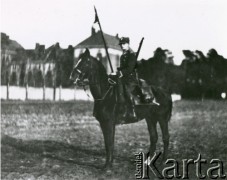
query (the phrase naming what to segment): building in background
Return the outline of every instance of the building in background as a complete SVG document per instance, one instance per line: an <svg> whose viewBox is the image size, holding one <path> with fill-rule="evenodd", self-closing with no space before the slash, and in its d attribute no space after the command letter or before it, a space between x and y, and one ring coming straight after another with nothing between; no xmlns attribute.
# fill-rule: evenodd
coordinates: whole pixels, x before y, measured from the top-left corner
<svg viewBox="0 0 227 180"><path fill-rule="evenodd" d="M23 64L26 59L25 49L16 41L9 38L9 36L4 33L1 33L1 84L9 84L20 85L20 80L19 82L21 72L22 70Z"/></svg>
<svg viewBox="0 0 227 180"><path fill-rule="evenodd" d="M60 47L59 42L53 45L46 49L45 50L45 45L41 45L38 43L36 43L35 49L24 49L20 44L15 41L10 39L5 33L1 33L1 85L7 85L26 86L27 83L30 86L37 87L58 85L69 86L69 75L72 69L74 58L74 49L70 44L66 50Z"/></svg>
<svg viewBox="0 0 227 180"><path fill-rule="evenodd" d="M86 48L89 48L91 56L95 57L96 58L101 61L106 69L108 74L111 72L108 60L106 54L104 45L102 37L101 31L96 31L94 27L92 27L91 34L92 35L74 47L74 54L75 62L77 61L80 54L83 53ZM121 47L119 45L119 39L118 35L114 36L103 33L108 49L108 50L110 57L110 58L114 71L116 71L118 66L120 65L120 57L122 53Z"/></svg>
<svg viewBox="0 0 227 180"><path fill-rule="evenodd" d="M53 87L54 92L53 99L55 99L55 91L56 87L69 87L73 84L69 81L69 77L75 63L78 59L79 55L84 52L85 48L89 48L91 55L101 61L107 70L108 75L111 71L107 58L101 33L92 28L92 35L74 47L70 45L65 49L61 48L59 43L54 44L48 48L45 48L45 45L36 44L34 49L24 49L19 43L14 40L11 40L5 33L1 33L1 85L7 85L7 100L9 97L9 86L22 86L26 87L26 92L29 86L36 87L43 87L43 99L45 99L45 87ZM161 87L169 90L170 93L182 94L182 98L194 98L198 99L211 98L219 99L220 98L226 98L227 90L227 59L220 55L218 53L215 49L211 49L205 56L201 51L182 50L185 57L180 66L174 65L172 53L168 49L157 48L154 52L154 56L146 60L138 61L137 70L139 77L147 80L150 84ZM119 39L118 35L112 36L104 33L104 37L107 44L108 50L114 71L115 71L119 65L120 58L122 51L119 45ZM26 93L26 99L28 97Z"/></svg>

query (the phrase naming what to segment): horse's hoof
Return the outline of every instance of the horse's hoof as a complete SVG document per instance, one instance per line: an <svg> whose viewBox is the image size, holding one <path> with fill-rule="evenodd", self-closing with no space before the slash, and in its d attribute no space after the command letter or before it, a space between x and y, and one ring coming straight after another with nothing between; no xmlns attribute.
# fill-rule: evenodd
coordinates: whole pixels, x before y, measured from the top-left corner
<svg viewBox="0 0 227 180"><path fill-rule="evenodd" d="M164 165L166 164L167 158L168 157L163 157L161 160L161 164Z"/></svg>
<svg viewBox="0 0 227 180"><path fill-rule="evenodd" d="M112 169L106 169L105 173L107 174L105 175L111 175L112 173Z"/></svg>
<svg viewBox="0 0 227 180"><path fill-rule="evenodd" d="M105 166L104 164L103 170L106 175L108 175L112 174L112 165L106 164Z"/></svg>

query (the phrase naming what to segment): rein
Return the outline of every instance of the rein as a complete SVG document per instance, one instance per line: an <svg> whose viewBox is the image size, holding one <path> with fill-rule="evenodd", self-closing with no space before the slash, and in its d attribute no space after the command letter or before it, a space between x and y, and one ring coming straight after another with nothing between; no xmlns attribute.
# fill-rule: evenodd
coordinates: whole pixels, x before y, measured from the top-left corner
<svg viewBox="0 0 227 180"><path fill-rule="evenodd" d="M113 87L112 85L111 85L103 96L102 98L96 99L94 98L95 101L100 101L104 100L109 92ZM85 85L83 85L84 92L85 92L88 97L89 99L90 97L90 96L87 92L86 87L85 89ZM97 85L95 84L88 84L91 85Z"/></svg>
<svg viewBox="0 0 227 180"><path fill-rule="evenodd" d="M83 87L84 91L88 97L89 99L90 97L90 96L87 92L84 84Z"/></svg>
<svg viewBox="0 0 227 180"><path fill-rule="evenodd" d="M109 92L113 87L114 86L110 86L108 90L106 92L102 98L98 99L95 99L93 100L100 101L104 100L107 95Z"/></svg>

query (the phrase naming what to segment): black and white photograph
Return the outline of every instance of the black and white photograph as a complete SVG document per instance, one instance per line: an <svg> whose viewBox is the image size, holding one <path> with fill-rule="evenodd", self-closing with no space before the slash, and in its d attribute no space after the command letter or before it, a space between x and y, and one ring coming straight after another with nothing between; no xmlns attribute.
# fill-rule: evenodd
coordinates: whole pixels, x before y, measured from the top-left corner
<svg viewBox="0 0 227 180"><path fill-rule="evenodd" d="M227 0L74 0L1 0L1 19L0 23L1 39L1 110L1 180L118 180L149 179L153 180L164 179L227 179Z"/></svg>

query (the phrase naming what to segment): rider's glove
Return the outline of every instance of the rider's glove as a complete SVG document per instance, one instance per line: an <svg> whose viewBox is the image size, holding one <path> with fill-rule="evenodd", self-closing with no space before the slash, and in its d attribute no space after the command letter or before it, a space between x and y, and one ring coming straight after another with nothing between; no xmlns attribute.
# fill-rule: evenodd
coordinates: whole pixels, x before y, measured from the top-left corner
<svg viewBox="0 0 227 180"><path fill-rule="evenodd" d="M118 70L117 72L113 72L108 75L111 76L117 76L119 78L123 77L123 76L122 72Z"/></svg>
<svg viewBox="0 0 227 180"><path fill-rule="evenodd" d="M117 73L116 72L112 72L112 73L109 74L113 76L117 75Z"/></svg>
<svg viewBox="0 0 227 180"><path fill-rule="evenodd" d="M117 72L117 76L120 78L124 76L123 75L122 72L118 70Z"/></svg>

